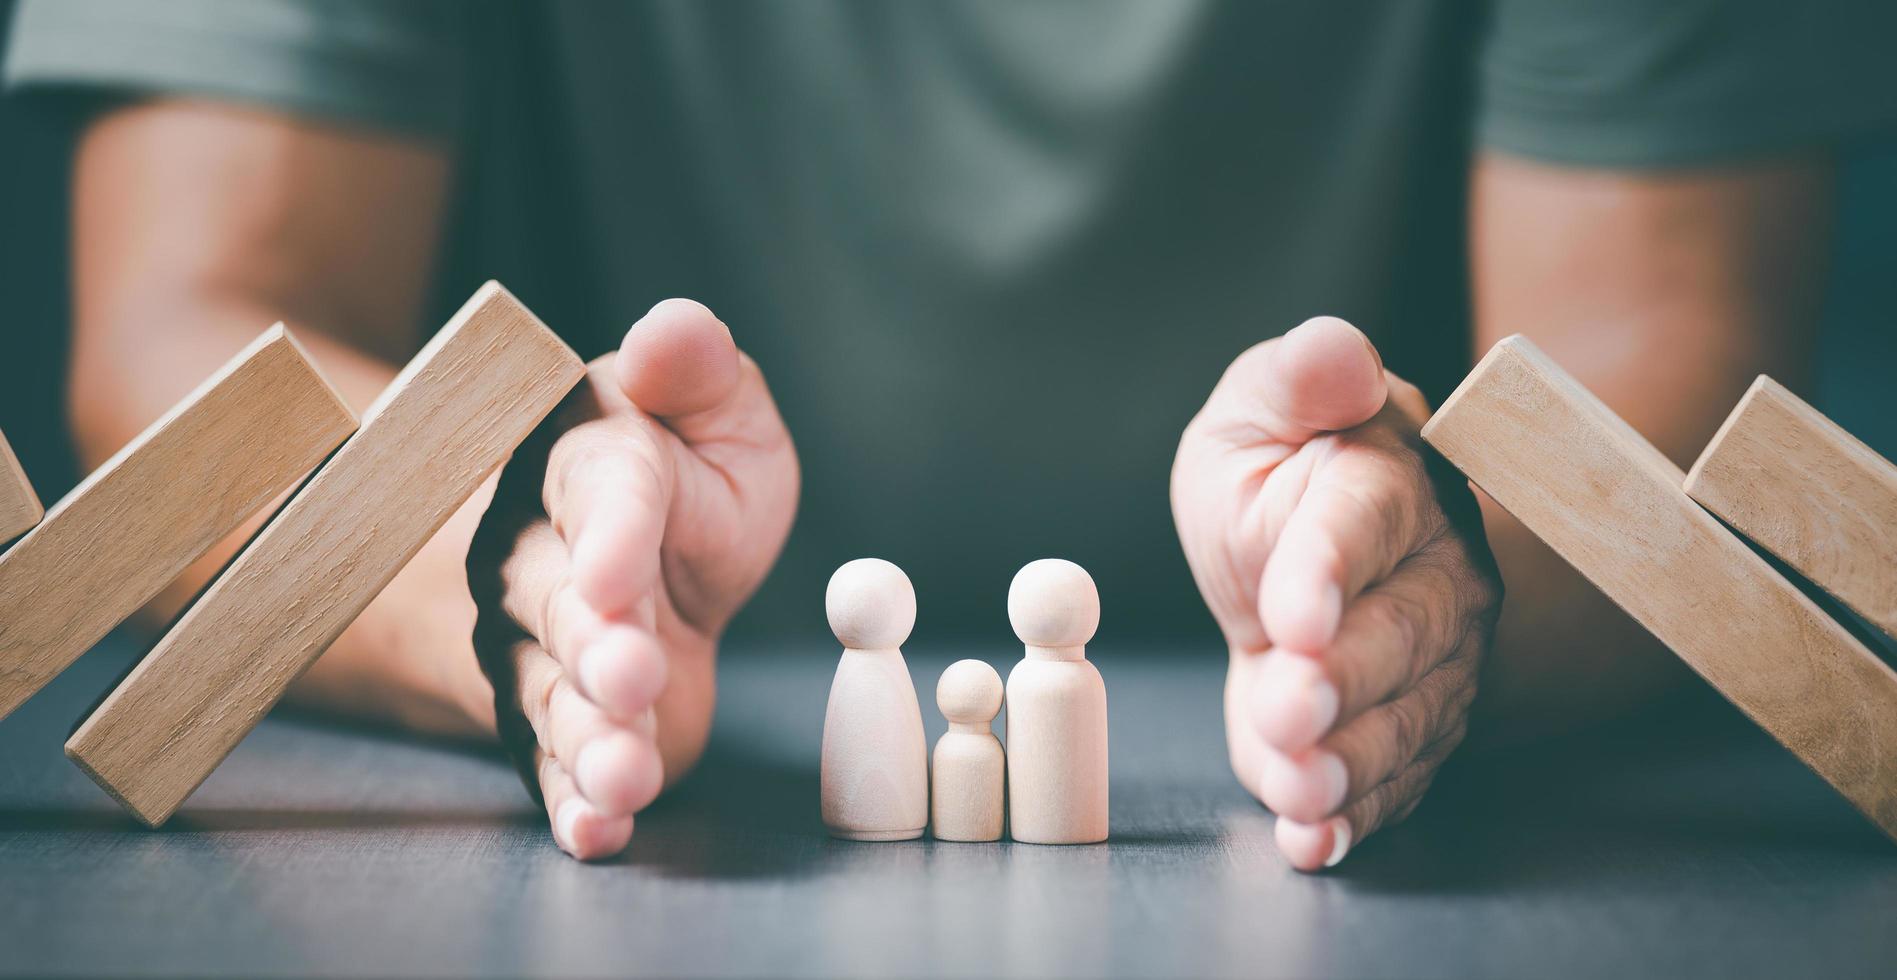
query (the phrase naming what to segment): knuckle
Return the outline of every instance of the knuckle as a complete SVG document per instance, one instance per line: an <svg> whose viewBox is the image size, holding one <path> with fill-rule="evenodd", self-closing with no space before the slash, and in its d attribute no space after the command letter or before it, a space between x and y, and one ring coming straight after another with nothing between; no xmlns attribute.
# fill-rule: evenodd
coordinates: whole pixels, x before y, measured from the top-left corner
<svg viewBox="0 0 1897 980"><path fill-rule="evenodd" d="M1387 823L1397 802L1394 792L1394 782L1384 782L1365 795L1349 818L1349 822L1358 841L1373 834Z"/></svg>
<svg viewBox="0 0 1897 980"><path fill-rule="evenodd" d="M1343 552L1331 536L1321 533L1305 533L1304 538L1308 543L1310 568L1321 580L1339 580L1344 577L1348 568L1348 563Z"/></svg>
<svg viewBox="0 0 1897 980"><path fill-rule="evenodd" d="M1408 820L1422 803L1433 783L1433 772L1415 778L1408 787L1403 799L1393 810L1385 823L1394 826Z"/></svg>
<svg viewBox="0 0 1897 980"><path fill-rule="evenodd" d="M557 672L549 670L535 670L522 679L527 688L523 691L523 709L533 727L537 741L543 750L552 755L550 733L553 704L558 685L559 676Z"/></svg>
<svg viewBox="0 0 1897 980"><path fill-rule="evenodd" d="M1378 481L1367 485L1354 482L1339 482L1333 484L1333 489L1356 518L1365 522L1366 526L1378 528L1391 528L1401 521L1403 511L1398 494L1392 493L1388 482Z"/></svg>
<svg viewBox="0 0 1897 980"><path fill-rule="evenodd" d="M563 512L579 477L599 454L599 450L583 430L573 430L561 437L554 445L548 457L546 476L542 491L542 506L553 519L556 529L564 535L566 529Z"/></svg>
<svg viewBox="0 0 1897 980"><path fill-rule="evenodd" d="M1420 716L1421 712L1411 698L1391 703L1387 708L1390 718L1392 762L1398 765L1414 758L1419 751L1427 722Z"/></svg>
<svg viewBox="0 0 1897 980"><path fill-rule="evenodd" d="M1458 718L1437 740L1431 749L1430 754L1433 760L1438 762L1452 753L1465 741L1468 729L1466 718Z"/></svg>
<svg viewBox="0 0 1897 980"><path fill-rule="evenodd" d="M1421 628L1418 621L1419 604L1396 590L1381 591L1377 601L1368 607L1378 631L1387 638L1391 649L1402 665L1393 671L1380 694L1384 698L1396 697L1415 685L1426 659L1420 655Z"/></svg>
<svg viewBox="0 0 1897 980"><path fill-rule="evenodd" d="M1491 604L1487 598L1488 586L1468 576L1467 567L1447 546L1433 543L1411 557L1407 564L1416 573L1404 595L1418 626L1416 638L1420 648L1426 646L1430 664L1454 655L1456 649Z"/></svg>
<svg viewBox="0 0 1897 980"><path fill-rule="evenodd" d="M535 621L528 626L534 636L545 646L550 645L558 627L560 599L567 593L567 574L562 573L560 579L549 588L539 606Z"/></svg>
<svg viewBox="0 0 1897 980"><path fill-rule="evenodd" d="M1415 682L1425 660L1420 654L1425 632L1424 625L1429 616L1428 603L1398 594L1386 605L1388 625L1396 642L1400 643L1409 671L1405 678L1409 685Z"/></svg>

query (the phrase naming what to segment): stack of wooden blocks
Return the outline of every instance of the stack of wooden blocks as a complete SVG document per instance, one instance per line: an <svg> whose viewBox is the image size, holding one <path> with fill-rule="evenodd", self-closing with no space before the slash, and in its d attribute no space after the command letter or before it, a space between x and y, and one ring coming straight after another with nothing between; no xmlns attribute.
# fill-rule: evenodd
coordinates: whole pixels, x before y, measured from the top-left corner
<svg viewBox="0 0 1897 980"><path fill-rule="evenodd" d="M580 359L504 288L489 282L430 340L359 421L286 328L275 325L80 484L40 520L38 503L8 451L0 496L0 538L33 529L0 558L0 718L11 712L215 545L288 491L296 492L66 743L67 755L142 821L163 823L284 694L291 681L312 663L583 376Z"/></svg>
<svg viewBox="0 0 1897 980"><path fill-rule="evenodd" d="M1742 540L1743 535L1885 632L1897 636L1897 469L1771 379L1760 377L1686 474L1524 338L1511 336L1494 347L1422 430L1428 442L1751 718L1830 783L1888 835L1897 840L1897 672Z"/></svg>

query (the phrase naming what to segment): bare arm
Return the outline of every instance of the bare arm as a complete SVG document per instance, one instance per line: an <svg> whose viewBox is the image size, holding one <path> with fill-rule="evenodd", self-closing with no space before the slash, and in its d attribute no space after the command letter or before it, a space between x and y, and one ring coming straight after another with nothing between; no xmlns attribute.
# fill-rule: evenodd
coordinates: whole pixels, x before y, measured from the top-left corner
<svg viewBox="0 0 1897 980"><path fill-rule="evenodd" d="M74 177L75 323L70 410L82 462L95 467L269 324L286 320L358 411L369 404L419 343L418 313L436 247L449 170L446 154L425 144L334 129L258 112L190 102L161 101L123 107L92 122L78 148ZM474 615L461 564L485 499L484 493L452 520L295 687L292 697L444 733L473 734L491 728L491 696L476 667L468 638ZM165 619L210 578L255 527L255 521L198 562L146 612L149 622Z"/></svg>
<svg viewBox="0 0 1897 980"><path fill-rule="evenodd" d="M1489 155L1478 162L1472 179L1471 224L1477 354L1510 333L1526 333L1677 463L1689 465L1757 374L1768 373L1797 389L1808 381L1827 257L1831 210L1831 165L1820 158L1727 170L1643 176L1559 168ZM1553 726L1651 697L1687 674L1651 637L1491 501L1483 499L1487 530L1509 591L1485 685L1487 708L1515 726Z"/></svg>

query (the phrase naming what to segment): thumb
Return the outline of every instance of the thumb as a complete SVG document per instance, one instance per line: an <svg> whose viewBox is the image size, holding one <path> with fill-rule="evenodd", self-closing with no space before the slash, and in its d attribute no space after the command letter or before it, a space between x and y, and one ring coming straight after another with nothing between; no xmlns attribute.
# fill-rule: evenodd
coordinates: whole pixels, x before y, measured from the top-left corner
<svg viewBox="0 0 1897 980"><path fill-rule="evenodd" d="M1319 433L1352 428L1372 418L1382 407L1387 396L1384 368L1372 342L1353 325L1337 317L1322 316L1309 319L1262 349L1256 375L1257 395L1276 418L1273 434L1284 441L1300 443Z"/></svg>
<svg viewBox="0 0 1897 980"><path fill-rule="evenodd" d="M663 300L630 328L610 368L618 390L634 407L656 418L689 448L701 452L720 443L740 449L736 457L726 457L727 466L736 458L755 460L791 451L790 438L758 365L738 349L728 326L703 305L686 299Z"/></svg>
<svg viewBox="0 0 1897 980"><path fill-rule="evenodd" d="M659 303L629 329L615 359L613 376L624 394L642 410L662 418L688 416L712 410L729 400L739 381L739 355L729 329L707 307L688 299L668 299Z"/></svg>

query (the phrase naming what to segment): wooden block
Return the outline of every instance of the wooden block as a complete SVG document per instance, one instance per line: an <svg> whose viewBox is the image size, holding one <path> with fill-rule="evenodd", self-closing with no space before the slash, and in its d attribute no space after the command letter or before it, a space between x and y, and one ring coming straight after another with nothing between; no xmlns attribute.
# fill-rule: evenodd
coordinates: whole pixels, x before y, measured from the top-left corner
<svg viewBox="0 0 1897 980"><path fill-rule="evenodd" d="M1422 430L1426 440L1749 716L1829 782L1886 833L1897 840L1897 675L1728 529L1685 494L1681 470L1526 340L1513 336L1496 345Z"/></svg>
<svg viewBox="0 0 1897 980"><path fill-rule="evenodd" d="M1897 636L1897 468L1771 378L1760 375L1688 473L1684 489L1698 502L1891 636Z"/></svg>
<svg viewBox="0 0 1897 980"><path fill-rule="evenodd" d="M0 435L0 543L11 540L34 527L43 516L43 508L24 471L3 435Z"/></svg>
<svg viewBox="0 0 1897 980"><path fill-rule="evenodd" d="M154 827L166 819L456 510L584 375L580 359L505 290L491 282L480 289L408 365L364 416L363 426L277 515L66 744L67 755L141 819Z"/></svg>
<svg viewBox="0 0 1897 980"><path fill-rule="evenodd" d="M11 712L123 620L154 597L194 561L311 471L356 428L356 418L285 328L277 324L262 335L66 495L38 526L0 558L0 718Z"/></svg>

